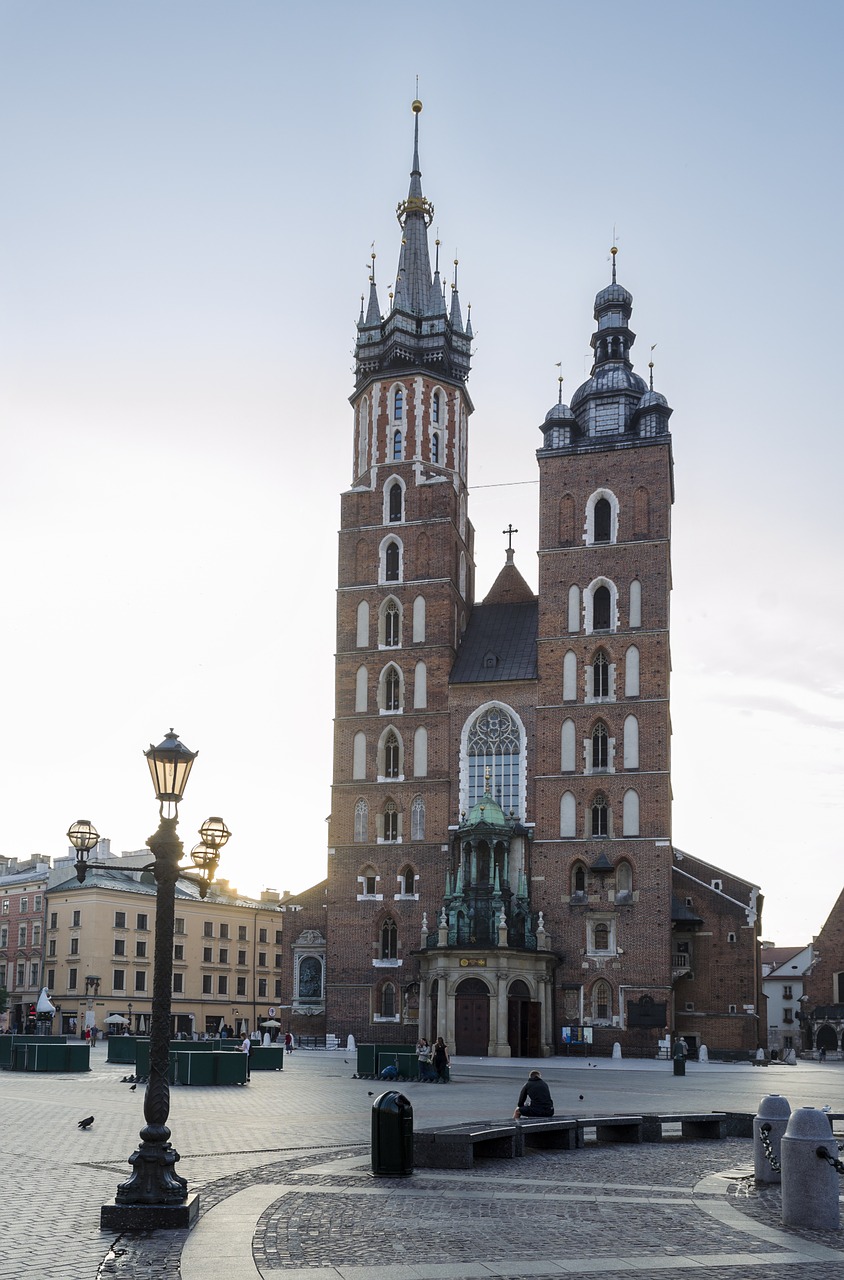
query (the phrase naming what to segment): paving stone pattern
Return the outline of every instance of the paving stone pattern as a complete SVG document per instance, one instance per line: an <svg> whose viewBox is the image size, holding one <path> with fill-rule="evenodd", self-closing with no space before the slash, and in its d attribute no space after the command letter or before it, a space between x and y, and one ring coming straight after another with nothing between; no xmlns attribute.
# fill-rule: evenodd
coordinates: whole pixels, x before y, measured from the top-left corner
<svg viewBox="0 0 844 1280"><path fill-rule="evenodd" d="M303 1280L316 1274L320 1280L523 1280L565 1275L660 1277L690 1270L702 1280L733 1280L779 1274L784 1266L796 1280L842 1280L844 1243L839 1233L782 1231L778 1187L757 1189L750 1178L751 1144L744 1140L587 1148L576 1152L536 1151L519 1161L480 1161L468 1171L419 1170L412 1178L372 1178L368 1167L372 1091L336 1055L294 1055L282 1075L256 1076L249 1088L173 1090L171 1121L182 1172L201 1197L200 1219L194 1231L113 1236L99 1231L99 1208L128 1172L127 1155L134 1149L143 1119L141 1096L119 1083L125 1069L98 1063L87 1077L54 1077L0 1073L0 1167L3 1171L4 1246L0 1253L0 1280L137 1280L195 1280ZM408 1087L420 1126L509 1113L519 1081L530 1064L508 1064L499 1076L433 1091ZM613 1073L609 1067L586 1077L612 1110L637 1109L634 1100L673 1086L651 1071ZM712 1075L712 1097L697 1102L737 1110L749 1087L743 1074ZM815 1077L792 1075L792 1106L815 1103ZM94 1128L81 1134L75 1120L93 1112Z"/></svg>

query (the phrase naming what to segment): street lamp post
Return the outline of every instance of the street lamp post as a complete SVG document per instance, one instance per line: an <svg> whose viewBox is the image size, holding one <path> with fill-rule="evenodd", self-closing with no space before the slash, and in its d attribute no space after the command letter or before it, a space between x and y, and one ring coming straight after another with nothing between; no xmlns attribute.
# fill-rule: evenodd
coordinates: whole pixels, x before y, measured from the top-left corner
<svg viewBox="0 0 844 1280"><path fill-rule="evenodd" d="M118 1188L114 1201L101 1207L101 1228L131 1230L167 1227L180 1228L192 1225L198 1213L198 1194L188 1192L188 1182L174 1171L180 1157L169 1141L169 1055L176 881L181 877L196 883L203 899L215 874L221 850L231 835L221 818L209 818L200 829L201 843L190 854L199 876L193 877L178 869L184 848L177 834L178 810L196 754L187 749L172 729L162 743L145 752L160 810L159 829L146 842L155 859L149 867L157 883L149 1076L144 1097L145 1124L138 1149L128 1158L133 1172ZM77 851L76 877L83 883L88 866L98 865L87 860L99 837L90 822L80 821L71 826L68 836Z"/></svg>

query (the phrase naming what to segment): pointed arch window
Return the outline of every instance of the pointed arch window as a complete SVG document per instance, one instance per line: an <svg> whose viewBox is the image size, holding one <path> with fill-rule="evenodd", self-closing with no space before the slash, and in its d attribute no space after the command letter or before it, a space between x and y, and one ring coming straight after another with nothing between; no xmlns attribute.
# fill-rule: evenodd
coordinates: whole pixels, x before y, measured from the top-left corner
<svg viewBox="0 0 844 1280"><path fill-rule="evenodd" d="M367 801L363 798L359 798L356 803L354 814L354 842L359 843L366 843L368 839L368 825L369 807Z"/></svg>
<svg viewBox="0 0 844 1280"><path fill-rule="evenodd" d="M401 642L401 612L398 603L393 599L389 599L383 607L383 642L386 647L398 647Z"/></svg>
<svg viewBox="0 0 844 1280"><path fill-rule="evenodd" d="M384 806L383 821L383 838L386 843L390 843L397 842L399 837L399 816L397 807L394 801L388 800Z"/></svg>
<svg viewBox="0 0 844 1280"><path fill-rule="evenodd" d="M397 928L395 922L389 917L382 925L380 933L380 951L381 959L397 959Z"/></svg>
<svg viewBox="0 0 844 1280"><path fill-rule="evenodd" d="M631 896L633 888L633 881L632 868L628 862L623 861L618 864L616 871L616 898Z"/></svg>
<svg viewBox="0 0 844 1280"><path fill-rule="evenodd" d="M593 837L607 837L609 832L609 812L606 797L600 793L593 799L590 812L591 820L590 830Z"/></svg>
<svg viewBox="0 0 844 1280"><path fill-rule="evenodd" d="M521 814L520 777L520 759L523 749L520 727L512 714L503 707L494 704L482 712L470 726L467 737L468 791L468 808L481 801L486 789L486 775L489 770L491 794L506 814L511 811Z"/></svg>
<svg viewBox="0 0 844 1280"><path fill-rule="evenodd" d="M579 862L573 867L572 882L572 892L576 894L585 894L586 890L586 869L583 863Z"/></svg>
<svg viewBox="0 0 844 1280"><path fill-rule="evenodd" d="M393 434L392 451L392 461L402 461L402 433L400 430L396 430Z"/></svg>
<svg viewBox="0 0 844 1280"><path fill-rule="evenodd" d="M609 948L609 928L606 922L597 922L594 927L594 949L597 951L607 951Z"/></svg>
<svg viewBox="0 0 844 1280"><path fill-rule="evenodd" d="M400 673L395 666L389 666L385 672L383 690L383 704L386 711L399 711L402 705Z"/></svg>
<svg viewBox="0 0 844 1280"><path fill-rule="evenodd" d="M609 740L606 725L600 722L593 727L591 742L592 771L606 771L608 767L608 744Z"/></svg>
<svg viewBox="0 0 844 1280"><path fill-rule="evenodd" d="M603 584L595 588L592 598L592 618L593 630L610 630L611 624L611 594L608 587Z"/></svg>
<svg viewBox="0 0 844 1280"><path fill-rule="evenodd" d="M424 840L425 836L425 806L423 798L417 795L413 800L411 806L411 840L418 841Z"/></svg>
<svg viewBox="0 0 844 1280"><path fill-rule="evenodd" d="M413 868L408 866L399 874L399 891L402 896L414 896L416 891L415 889L416 877Z"/></svg>
<svg viewBox="0 0 844 1280"><path fill-rule="evenodd" d="M400 421L403 417L403 390L399 388L394 391L393 406L393 416L395 421Z"/></svg>
<svg viewBox="0 0 844 1280"><path fill-rule="evenodd" d="M396 990L394 984L388 983L382 988L381 997L381 1017L385 1019L396 1019Z"/></svg>
<svg viewBox="0 0 844 1280"><path fill-rule="evenodd" d="M435 391L432 398L432 420L434 424L438 424L440 422L441 400L441 396L439 391Z"/></svg>
<svg viewBox="0 0 844 1280"><path fill-rule="evenodd" d="M610 666L606 654L600 650L594 657L592 665L592 689L593 697L597 699L609 697L610 673Z"/></svg>
<svg viewBox="0 0 844 1280"><path fill-rule="evenodd" d="M440 433L436 431L432 433L431 454L431 459L433 464L439 464L440 460Z"/></svg>
<svg viewBox="0 0 844 1280"><path fill-rule="evenodd" d="M607 543L611 542L612 524L612 508L610 503L604 496L596 501L594 509L594 543Z"/></svg>
<svg viewBox="0 0 844 1280"><path fill-rule="evenodd" d="M400 777L400 745L397 735L391 729L384 740L384 777L394 779Z"/></svg>
<svg viewBox="0 0 844 1280"><path fill-rule="evenodd" d="M397 481L391 485L388 496L389 518L389 522L401 522L403 518L403 491L400 483Z"/></svg>
<svg viewBox="0 0 844 1280"><path fill-rule="evenodd" d="M606 981L601 980L594 985L592 996L593 1020L599 1022L608 1022L612 1015L612 996L611 989ZM597 926L596 929L596 950L600 949L597 945Z"/></svg>
<svg viewBox="0 0 844 1280"><path fill-rule="evenodd" d="M386 546L384 559L385 569L385 581L390 582L395 582L399 581L400 575L400 552L398 544L394 541L390 541Z"/></svg>

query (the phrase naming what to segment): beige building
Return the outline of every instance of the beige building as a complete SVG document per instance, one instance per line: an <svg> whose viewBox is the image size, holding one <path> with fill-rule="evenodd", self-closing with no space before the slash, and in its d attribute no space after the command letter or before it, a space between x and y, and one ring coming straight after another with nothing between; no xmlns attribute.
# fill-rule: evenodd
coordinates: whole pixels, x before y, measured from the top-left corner
<svg viewBox="0 0 844 1280"><path fill-rule="evenodd" d="M44 978L54 1004L60 1011L55 1032L83 1035L87 1025L106 1031L108 1018L115 1013L129 1019L134 1033L148 1030L152 1004L156 885L151 872L132 866L133 856L114 860L114 868L90 869L83 885L73 876L51 886L47 895ZM223 1025L252 1030L274 1013L280 1020L283 911L279 893L266 889L260 901L242 897L224 881L217 882L202 901L194 884L180 879L176 887L172 1001L172 1032L215 1032Z"/></svg>
<svg viewBox="0 0 844 1280"><path fill-rule="evenodd" d="M6 1010L0 1014L0 1030L35 1031L35 1007L42 984L42 966L45 894L49 875L49 861L36 855L24 861L14 858L0 858L0 988L6 991Z"/></svg>

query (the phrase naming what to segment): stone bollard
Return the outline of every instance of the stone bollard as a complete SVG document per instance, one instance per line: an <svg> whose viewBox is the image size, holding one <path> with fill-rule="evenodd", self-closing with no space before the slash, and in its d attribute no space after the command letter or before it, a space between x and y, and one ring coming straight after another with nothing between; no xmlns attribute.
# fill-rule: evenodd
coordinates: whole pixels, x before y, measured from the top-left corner
<svg viewBox="0 0 844 1280"><path fill-rule="evenodd" d="M705 1045L701 1045L698 1054L698 1063L709 1063L708 1050Z"/></svg>
<svg viewBox="0 0 844 1280"><path fill-rule="evenodd" d="M757 1183L781 1183L781 1171L772 1167L762 1140L762 1128L766 1129L766 1136L776 1162L781 1164L781 1141L786 1129L791 1111L790 1104L784 1096L777 1094L771 1094L762 1098L757 1114L753 1122L754 1162L755 1179Z"/></svg>
<svg viewBox="0 0 844 1280"><path fill-rule="evenodd" d="M612 1055L612 1059L622 1059L622 1050L620 1042L614 1042L613 1046Z"/></svg>
<svg viewBox="0 0 844 1280"><path fill-rule="evenodd" d="M824 1148L833 1156L837 1156L837 1147L832 1135L830 1122L823 1112L811 1107L805 1107L792 1112L781 1145L782 1222L784 1226L798 1227L816 1230L840 1230L839 1196L841 1179L835 1169L817 1155L818 1148Z"/></svg>

